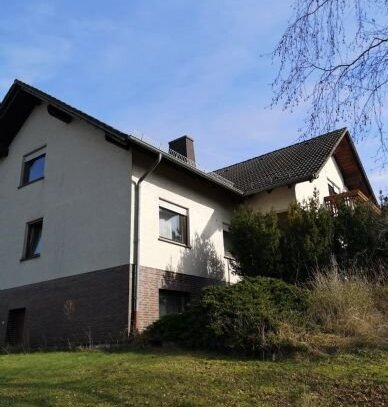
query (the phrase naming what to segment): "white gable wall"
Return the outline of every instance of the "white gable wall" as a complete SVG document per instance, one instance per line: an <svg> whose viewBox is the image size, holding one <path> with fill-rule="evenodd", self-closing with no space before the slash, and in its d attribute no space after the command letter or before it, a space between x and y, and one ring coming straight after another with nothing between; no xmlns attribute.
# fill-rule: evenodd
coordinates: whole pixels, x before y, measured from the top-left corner
<svg viewBox="0 0 388 407"><path fill-rule="evenodd" d="M313 194L315 187L319 194L319 199L322 204L325 197L329 195L329 190L328 188L329 180L335 184L340 190L340 192L344 192L348 190L347 189L343 179L342 174L336 162L334 157L330 157L320 172L318 178L313 180L312 182L308 181L300 183L295 185L296 198L298 202L302 202L307 200L314 195Z"/></svg>
<svg viewBox="0 0 388 407"><path fill-rule="evenodd" d="M259 210L263 212L268 212L272 210L278 213L282 212L287 211L288 207L291 202L295 202L295 187L282 186L274 189L269 192L265 191L254 195L246 199L246 204L254 210Z"/></svg>
<svg viewBox="0 0 388 407"><path fill-rule="evenodd" d="M341 192L347 191L341 172L336 162L334 157L330 157L320 172L318 178L313 180L312 182L308 181L299 183L289 188L288 186L284 186L276 188L269 192L262 192L254 195L246 199L246 204L255 210L259 210L263 212L269 212L271 209L278 213L284 212L288 210L288 206L293 202L298 202L302 203L312 197L315 189L318 191L320 203L324 203L324 197L329 196L329 190L328 188L329 180L335 184Z"/></svg>
<svg viewBox="0 0 388 407"><path fill-rule="evenodd" d="M54 118L47 113L46 104L35 108L11 144L8 157L0 158L0 289L13 287L125 264L129 262L129 240L130 164L131 154L105 141L104 133L83 121L74 119L69 125ZM45 179L19 189L23 155L46 144ZM26 223L43 216L43 228L41 257L21 262L25 233Z"/></svg>

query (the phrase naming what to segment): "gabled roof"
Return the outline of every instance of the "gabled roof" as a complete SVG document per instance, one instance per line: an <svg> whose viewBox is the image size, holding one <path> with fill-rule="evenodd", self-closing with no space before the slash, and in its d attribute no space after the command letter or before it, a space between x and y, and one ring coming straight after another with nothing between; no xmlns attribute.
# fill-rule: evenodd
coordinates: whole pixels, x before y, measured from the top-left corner
<svg viewBox="0 0 388 407"><path fill-rule="evenodd" d="M236 187L244 191L244 195L250 195L265 191L269 191L277 187L294 184L315 179L331 156L335 158L344 178L345 185L350 189L359 189L377 204L377 200L349 133L346 128L342 128L284 148L214 171L223 177L232 181Z"/></svg>
<svg viewBox="0 0 388 407"><path fill-rule="evenodd" d="M332 154L339 143L347 131L346 128L343 128L278 150L214 171L221 176L230 180L247 195L269 190L280 186L293 184L314 179Z"/></svg>
<svg viewBox="0 0 388 407"><path fill-rule="evenodd" d="M16 79L0 105L0 158L7 156L9 147L17 133L36 105L39 105L42 101L60 111L59 115L65 116L65 120L71 121L72 118L77 118L85 121L97 128L105 132L105 137L110 141L124 148L128 149L132 146L136 146L141 149L155 153L162 153L163 159L174 165L179 167L188 172L237 195L241 197L244 193L234 186L233 183L225 179L214 173L207 173L168 153L138 138L120 131L105 123L38 89Z"/></svg>
<svg viewBox="0 0 388 407"><path fill-rule="evenodd" d="M21 81L15 80L5 97L0 105L0 158L7 155L10 144L33 109L43 101L48 104L48 111L55 114L66 122L70 122L74 117L85 121L104 132L106 139L124 148L128 149L132 146L154 153L161 153L164 160L190 173L231 192L240 197L250 195L285 185L290 185L316 178L322 168L330 157L334 155L345 178L345 183L351 188L360 188L365 195L377 202L370 184L346 127L284 148L218 170L212 173L207 173L169 153L133 136L120 131L97 119Z"/></svg>

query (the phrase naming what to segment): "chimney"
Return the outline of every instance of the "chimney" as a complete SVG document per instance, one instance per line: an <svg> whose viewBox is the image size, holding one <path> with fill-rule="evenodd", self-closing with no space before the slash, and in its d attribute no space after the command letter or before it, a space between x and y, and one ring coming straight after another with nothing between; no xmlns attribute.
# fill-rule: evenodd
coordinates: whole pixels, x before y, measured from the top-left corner
<svg viewBox="0 0 388 407"><path fill-rule="evenodd" d="M188 163L195 166L195 162L194 143L193 139L186 135L176 139L169 142L169 149L171 154L171 150L176 152L180 154L182 156L186 158Z"/></svg>

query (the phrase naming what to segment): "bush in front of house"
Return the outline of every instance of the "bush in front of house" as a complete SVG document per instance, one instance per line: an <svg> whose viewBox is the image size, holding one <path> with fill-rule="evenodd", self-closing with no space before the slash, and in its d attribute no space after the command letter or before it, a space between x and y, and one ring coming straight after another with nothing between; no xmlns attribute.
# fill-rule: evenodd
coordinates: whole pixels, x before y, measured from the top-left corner
<svg viewBox="0 0 388 407"><path fill-rule="evenodd" d="M242 206L235 213L232 219L230 227L230 232L232 243L232 253L235 258L234 270L236 274L249 277L258 275L272 277L281 277L282 273L280 251L280 243L281 233L278 224L277 216L275 212L271 212L264 214L260 212L255 212L246 206Z"/></svg>
<svg viewBox="0 0 388 407"><path fill-rule="evenodd" d="M171 342L189 348L248 354L253 355L283 347L277 335L283 320L301 322L308 307L308 295L306 291L286 283L278 279L262 277L246 278L233 286L226 286L210 287L205 290L199 302L193 305L185 312L181 314L163 317L146 330L144 337L151 343L162 343Z"/></svg>
<svg viewBox="0 0 388 407"><path fill-rule="evenodd" d="M287 221L282 231L280 254L283 272L283 277L286 281L293 282L302 282L310 280L315 270L329 266L332 259L334 243L335 227L334 219L330 211L319 203L318 195L314 195L313 198L303 204L297 203L290 205L288 210Z"/></svg>
<svg viewBox="0 0 388 407"><path fill-rule="evenodd" d="M338 200L336 214L332 213L330 209L320 205L318 197L315 193L313 198L303 203L294 203L289 206L286 220L280 228L274 213L263 214L243 206L236 211L232 219L230 227L231 252L235 259L236 273L242 277L259 275L280 278L291 283L303 283L312 280L316 271L329 267L334 262L343 268L357 267L373 269L377 264L388 265L388 218L386 209L379 216L368 203L355 202L350 206L345 202Z"/></svg>

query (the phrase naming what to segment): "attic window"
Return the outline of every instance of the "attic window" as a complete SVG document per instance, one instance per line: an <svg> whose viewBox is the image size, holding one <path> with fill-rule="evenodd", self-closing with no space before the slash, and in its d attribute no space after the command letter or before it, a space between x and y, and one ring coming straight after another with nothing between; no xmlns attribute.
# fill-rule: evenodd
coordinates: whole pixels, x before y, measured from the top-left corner
<svg viewBox="0 0 388 407"><path fill-rule="evenodd" d="M20 186L24 186L40 180L44 178L45 162L46 153L45 152L45 148L42 148L28 154L23 157L22 173Z"/></svg>

